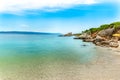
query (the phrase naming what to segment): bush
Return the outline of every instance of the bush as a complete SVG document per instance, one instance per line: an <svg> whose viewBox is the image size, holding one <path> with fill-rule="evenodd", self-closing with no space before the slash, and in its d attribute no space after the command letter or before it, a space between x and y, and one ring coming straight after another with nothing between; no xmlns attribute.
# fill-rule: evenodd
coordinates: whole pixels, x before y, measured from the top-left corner
<svg viewBox="0 0 120 80"><path fill-rule="evenodd" d="M115 28L115 29L120 28L120 22L112 22L114 23L109 24Z"/></svg>
<svg viewBox="0 0 120 80"><path fill-rule="evenodd" d="M110 24L104 24L97 28L91 28L88 30L83 31L82 33L83 33L86 32L84 33L88 32L92 33L100 31L106 29L111 28L115 28L116 29L120 28L120 22L114 22Z"/></svg>

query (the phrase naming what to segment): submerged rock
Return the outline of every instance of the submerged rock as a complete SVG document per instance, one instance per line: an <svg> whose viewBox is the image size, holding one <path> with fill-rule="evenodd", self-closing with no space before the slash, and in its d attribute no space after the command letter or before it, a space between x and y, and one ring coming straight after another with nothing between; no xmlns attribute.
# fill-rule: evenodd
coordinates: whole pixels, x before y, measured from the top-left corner
<svg viewBox="0 0 120 80"><path fill-rule="evenodd" d="M88 46L86 44L82 44L84 45L80 45L83 46Z"/></svg>
<svg viewBox="0 0 120 80"><path fill-rule="evenodd" d="M74 39L82 39L79 37L74 37Z"/></svg>

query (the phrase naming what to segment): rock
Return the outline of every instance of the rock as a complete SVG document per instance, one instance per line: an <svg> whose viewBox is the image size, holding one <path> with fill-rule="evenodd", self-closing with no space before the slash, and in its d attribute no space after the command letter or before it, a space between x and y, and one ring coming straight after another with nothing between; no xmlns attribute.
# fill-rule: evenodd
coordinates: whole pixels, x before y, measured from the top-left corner
<svg viewBox="0 0 120 80"><path fill-rule="evenodd" d="M93 41L94 45L95 44L98 42L105 41L105 39L98 35L97 36Z"/></svg>
<svg viewBox="0 0 120 80"><path fill-rule="evenodd" d="M82 34L76 38L73 39L91 39L92 38L91 35L87 34L88 33L84 33Z"/></svg>
<svg viewBox="0 0 120 80"><path fill-rule="evenodd" d="M64 34L64 36L72 36L72 32L68 32L70 33Z"/></svg>
<svg viewBox="0 0 120 80"><path fill-rule="evenodd" d="M93 42L95 44L99 46L103 46L110 47L110 44L109 46L110 42L110 41L105 38L98 35L97 35Z"/></svg>
<svg viewBox="0 0 120 80"><path fill-rule="evenodd" d="M117 42L110 42L109 46L110 44L110 47L114 47L115 48L119 47L119 43Z"/></svg>
<svg viewBox="0 0 120 80"><path fill-rule="evenodd" d="M110 47L110 41L102 41L101 44L103 46Z"/></svg>
<svg viewBox="0 0 120 80"><path fill-rule="evenodd" d="M68 37L66 36L70 37L68 36L73 36L72 32L69 33L61 35L58 36L61 37Z"/></svg>
<svg viewBox="0 0 120 80"><path fill-rule="evenodd" d="M108 29L103 30L99 32L98 31L98 35L102 37L111 36L112 36L113 33L115 29L114 28L110 28Z"/></svg>
<svg viewBox="0 0 120 80"><path fill-rule="evenodd" d="M88 46L86 44L82 44L84 45L80 45L83 46Z"/></svg>
<svg viewBox="0 0 120 80"><path fill-rule="evenodd" d="M111 38L110 42L118 42L119 39L115 37L113 38Z"/></svg>
<svg viewBox="0 0 120 80"><path fill-rule="evenodd" d="M107 40L105 38L98 35L97 35L95 39L98 40L102 41Z"/></svg>
<svg viewBox="0 0 120 80"><path fill-rule="evenodd" d="M95 40L93 39L83 39L84 42L93 42Z"/></svg>
<svg viewBox="0 0 120 80"><path fill-rule="evenodd" d="M74 39L82 39L79 37L74 37Z"/></svg>
<svg viewBox="0 0 120 80"><path fill-rule="evenodd" d="M100 46L102 44L99 42L94 43L98 46Z"/></svg>

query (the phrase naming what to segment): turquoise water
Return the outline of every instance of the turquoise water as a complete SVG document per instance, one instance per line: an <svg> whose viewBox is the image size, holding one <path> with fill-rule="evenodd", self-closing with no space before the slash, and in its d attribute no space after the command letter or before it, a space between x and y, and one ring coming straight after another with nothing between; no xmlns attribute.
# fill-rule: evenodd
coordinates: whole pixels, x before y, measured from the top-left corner
<svg viewBox="0 0 120 80"><path fill-rule="evenodd" d="M32 80L36 80L35 78L37 77L37 80L39 79L42 80L39 78L45 76L40 74L45 73L46 75L46 69L48 69L52 70L48 72L52 72L53 68L57 69L59 67L63 65L65 66L63 68L73 65L80 64L87 64L93 61L96 57L98 55L94 45L91 43L85 43L80 40L74 40L73 37L58 37L58 35L38 35L16 34L0 34L0 77L6 80L26 80L24 79ZM81 46L83 45L88 45L86 46ZM28 78L27 76L29 76L29 79ZM49 67L50 65L52 67Z"/></svg>

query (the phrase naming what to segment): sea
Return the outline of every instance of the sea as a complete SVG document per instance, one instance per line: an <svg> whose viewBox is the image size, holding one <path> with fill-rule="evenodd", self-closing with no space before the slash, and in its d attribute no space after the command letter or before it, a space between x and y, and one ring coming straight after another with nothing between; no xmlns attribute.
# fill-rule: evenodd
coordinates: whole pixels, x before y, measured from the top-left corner
<svg viewBox="0 0 120 80"><path fill-rule="evenodd" d="M59 35L57 34L23 34L25 33L21 34L15 33L14 34L10 33L4 34L6 33L0 33L0 80L62 80L61 77L65 75L63 74L71 73L72 75L71 68L74 72L74 68L75 68L80 65L84 65L89 64L94 61L96 60L99 55L100 52L99 49L97 49L95 45L91 43L82 42L81 40L76 40L72 38L74 37L59 37Z"/></svg>

